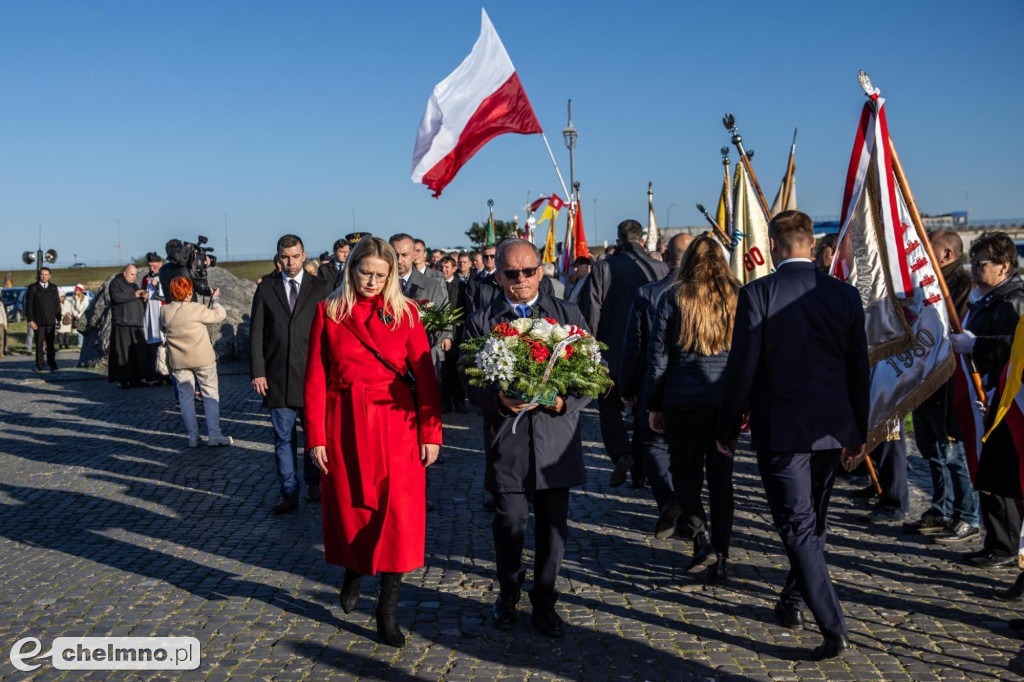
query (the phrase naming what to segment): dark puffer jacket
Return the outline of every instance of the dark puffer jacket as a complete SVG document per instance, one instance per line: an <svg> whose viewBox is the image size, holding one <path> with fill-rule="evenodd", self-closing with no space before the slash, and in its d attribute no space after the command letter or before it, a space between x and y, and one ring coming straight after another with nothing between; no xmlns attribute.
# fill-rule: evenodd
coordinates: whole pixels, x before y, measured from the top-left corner
<svg viewBox="0 0 1024 682"><path fill-rule="evenodd" d="M719 409L723 398L724 372L728 357L727 351L711 356L681 350L677 344L680 328L681 316L673 287L669 287L660 297L653 323L647 356L648 366L645 384L648 399L647 406L649 410L663 412L702 409Z"/></svg>
<svg viewBox="0 0 1024 682"><path fill-rule="evenodd" d="M1024 282L1020 275L1013 275L979 300L968 304L969 312L965 327L977 336L972 353L976 367L984 380L986 391L996 387L1003 369L1008 361L1016 326L1024 311Z"/></svg>

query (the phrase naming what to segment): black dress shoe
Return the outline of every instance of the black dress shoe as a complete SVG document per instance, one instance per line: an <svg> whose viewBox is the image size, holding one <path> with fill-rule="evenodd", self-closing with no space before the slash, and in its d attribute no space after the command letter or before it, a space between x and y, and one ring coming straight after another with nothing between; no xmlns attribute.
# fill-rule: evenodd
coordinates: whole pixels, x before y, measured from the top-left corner
<svg viewBox="0 0 1024 682"><path fill-rule="evenodd" d="M815 648L812 654L813 660L819 661L839 656L846 651L850 650L852 646L845 635L841 635L833 637L826 636L822 644Z"/></svg>
<svg viewBox="0 0 1024 682"><path fill-rule="evenodd" d="M777 603L774 608L774 613L778 623L788 628L798 630L804 627L804 620L803 611L799 609L786 607L781 603Z"/></svg>
<svg viewBox="0 0 1024 682"><path fill-rule="evenodd" d="M1019 632L1024 630L1024 618L1012 618L1007 623L1008 627L1014 630Z"/></svg>
<svg viewBox="0 0 1024 682"><path fill-rule="evenodd" d="M276 504L271 507L271 512L276 515L292 513L298 510L298 501L297 497L292 497L282 496Z"/></svg>
<svg viewBox="0 0 1024 682"><path fill-rule="evenodd" d="M560 638L565 636L565 627L564 622L557 613L552 605L551 607L535 607L532 616L532 624L535 630L545 636L553 638Z"/></svg>
<svg viewBox="0 0 1024 682"><path fill-rule="evenodd" d="M708 584L716 584L721 585L728 581L727 557L718 553L716 563L709 568L706 580Z"/></svg>
<svg viewBox="0 0 1024 682"><path fill-rule="evenodd" d="M514 627L517 621L516 605L520 599L521 593L517 591L514 593L500 592L498 597L493 607L493 618L495 627L499 629L506 630Z"/></svg>
<svg viewBox="0 0 1024 682"><path fill-rule="evenodd" d="M676 521L681 514L681 510L678 504L673 502L660 514L655 527L654 533L655 539L664 540L671 536L675 529Z"/></svg>
<svg viewBox="0 0 1024 682"><path fill-rule="evenodd" d="M858 499L870 499L878 496L877 490L873 484L869 484L868 486L856 490L851 493L851 497Z"/></svg>
<svg viewBox="0 0 1024 682"><path fill-rule="evenodd" d="M1018 560L1016 555L1004 555L989 552L984 555L968 559L968 563L974 566L984 568L994 568L1011 566L1016 565Z"/></svg>
<svg viewBox="0 0 1024 682"><path fill-rule="evenodd" d="M1005 602L1024 602L1024 572L1018 575L1013 585L1005 589L993 592L992 597L997 600Z"/></svg>
<svg viewBox="0 0 1024 682"><path fill-rule="evenodd" d="M686 569L686 573L697 573L717 562L717 557L706 532L700 532L694 540L694 546L693 555L690 563Z"/></svg>
<svg viewBox="0 0 1024 682"><path fill-rule="evenodd" d="M627 454L621 456L615 464L614 469L609 479L609 485L612 487L619 487L625 483L630 470L634 466L634 461L631 455Z"/></svg>
<svg viewBox="0 0 1024 682"><path fill-rule="evenodd" d="M319 483L308 484L305 499L310 502L315 502L321 500L321 487Z"/></svg>

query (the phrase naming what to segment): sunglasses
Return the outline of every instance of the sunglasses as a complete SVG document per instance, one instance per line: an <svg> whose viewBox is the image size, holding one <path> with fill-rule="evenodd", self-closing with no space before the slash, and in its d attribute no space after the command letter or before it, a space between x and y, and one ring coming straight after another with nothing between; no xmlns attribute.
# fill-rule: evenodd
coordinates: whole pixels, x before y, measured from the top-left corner
<svg viewBox="0 0 1024 682"><path fill-rule="evenodd" d="M495 258L495 254L482 254L482 259L485 260L492 260Z"/></svg>
<svg viewBox="0 0 1024 682"><path fill-rule="evenodd" d="M519 269L512 269L502 270L502 274L507 278L511 280L519 279L518 278L521 272L526 278L530 278L534 276L540 268L538 265L534 267L530 267Z"/></svg>

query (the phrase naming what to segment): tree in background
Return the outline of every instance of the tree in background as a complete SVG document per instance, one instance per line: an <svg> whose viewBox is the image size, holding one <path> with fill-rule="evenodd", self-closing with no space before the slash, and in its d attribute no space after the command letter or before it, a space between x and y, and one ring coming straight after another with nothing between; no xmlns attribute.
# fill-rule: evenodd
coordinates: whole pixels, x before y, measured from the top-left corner
<svg viewBox="0 0 1024 682"><path fill-rule="evenodd" d="M474 245L481 246L485 243L487 228L487 221L480 223L474 222L465 234L471 241ZM494 224L496 241L499 242L506 237L515 236L513 221L504 221L495 219Z"/></svg>

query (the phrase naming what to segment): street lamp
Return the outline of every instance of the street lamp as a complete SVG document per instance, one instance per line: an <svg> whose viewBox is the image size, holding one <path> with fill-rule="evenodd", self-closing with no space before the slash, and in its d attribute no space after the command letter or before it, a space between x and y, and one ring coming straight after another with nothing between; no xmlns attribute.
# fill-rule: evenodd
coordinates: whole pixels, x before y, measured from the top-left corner
<svg viewBox="0 0 1024 682"><path fill-rule="evenodd" d="M574 127L572 123L571 112L571 98L568 102L568 123L562 132L564 142L570 153L570 185L571 191L575 191L574 166L574 150L578 137L578 132Z"/></svg>

